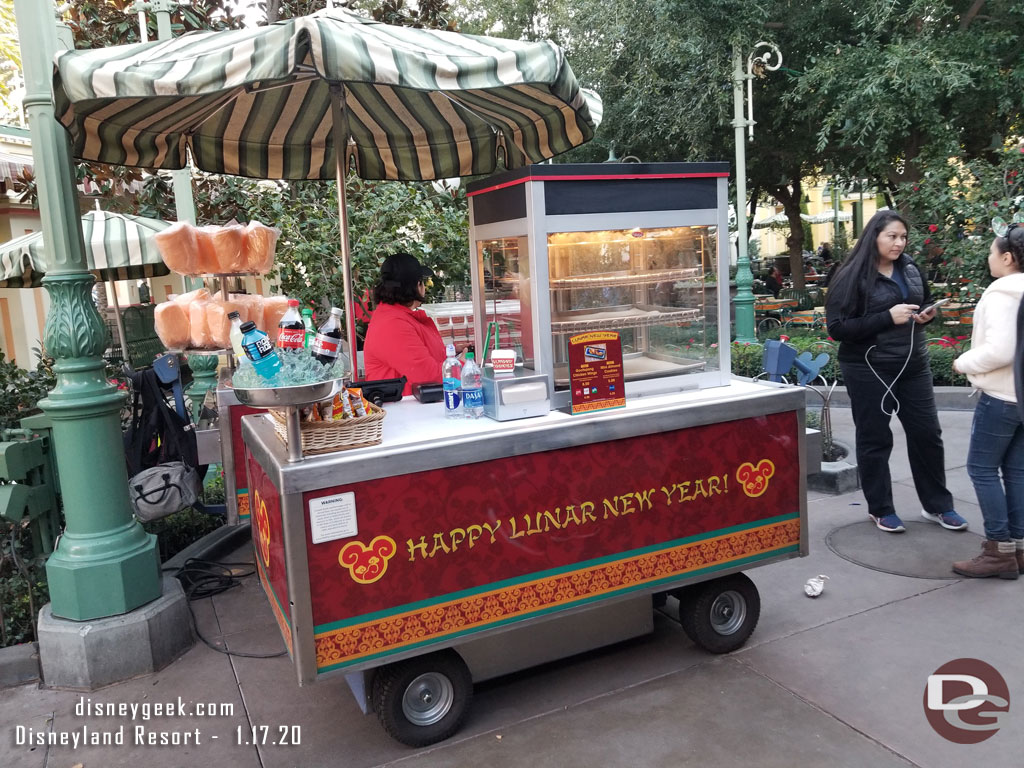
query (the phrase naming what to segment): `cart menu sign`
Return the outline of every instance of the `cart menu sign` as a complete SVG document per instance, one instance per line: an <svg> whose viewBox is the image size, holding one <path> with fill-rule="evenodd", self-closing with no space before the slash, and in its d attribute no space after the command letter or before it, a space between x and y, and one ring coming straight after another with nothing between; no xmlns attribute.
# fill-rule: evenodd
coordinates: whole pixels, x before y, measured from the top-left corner
<svg viewBox="0 0 1024 768"><path fill-rule="evenodd" d="M620 335L613 331L598 331L580 334L570 337L568 344L568 356L571 390L571 414L624 407L626 403L625 397L623 364Z"/></svg>

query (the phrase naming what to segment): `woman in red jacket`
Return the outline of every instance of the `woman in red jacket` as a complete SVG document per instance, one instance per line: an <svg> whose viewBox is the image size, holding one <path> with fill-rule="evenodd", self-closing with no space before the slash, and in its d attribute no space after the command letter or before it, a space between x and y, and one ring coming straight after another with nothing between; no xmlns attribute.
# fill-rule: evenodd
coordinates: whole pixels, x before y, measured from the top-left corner
<svg viewBox="0 0 1024 768"><path fill-rule="evenodd" d="M387 257L381 266L379 282L374 289L375 306L365 339L363 357L367 380L391 379L405 376L407 380L402 394L410 395L414 384L441 381L441 365L446 356L444 343L433 321L425 312L417 310L425 297L427 280L433 276L433 272L419 263L414 256L404 253L397 253Z"/></svg>

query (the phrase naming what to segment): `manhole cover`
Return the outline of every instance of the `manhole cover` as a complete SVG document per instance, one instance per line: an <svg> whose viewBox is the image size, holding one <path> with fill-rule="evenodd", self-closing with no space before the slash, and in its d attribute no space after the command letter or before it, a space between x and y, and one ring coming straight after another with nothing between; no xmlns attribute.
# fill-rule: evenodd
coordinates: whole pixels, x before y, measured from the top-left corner
<svg viewBox="0 0 1024 768"><path fill-rule="evenodd" d="M960 579L951 569L952 562L972 558L980 552L981 537L973 533L949 531L936 524L922 521L904 521L907 530L899 535L879 530L869 519L833 529L826 537L826 545L837 555L853 563L879 571L902 576L931 579Z"/></svg>

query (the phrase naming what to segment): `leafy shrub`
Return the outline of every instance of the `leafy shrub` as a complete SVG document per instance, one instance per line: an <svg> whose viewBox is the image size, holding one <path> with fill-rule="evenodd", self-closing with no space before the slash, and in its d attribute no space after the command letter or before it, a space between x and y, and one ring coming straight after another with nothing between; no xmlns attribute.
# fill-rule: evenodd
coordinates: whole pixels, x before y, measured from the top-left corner
<svg viewBox="0 0 1024 768"><path fill-rule="evenodd" d="M50 599L45 576L44 559L32 557L28 529L9 525L3 528L4 535L0 547L0 648L36 640L35 624L39 609Z"/></svg>
<svg viewBox="0 0 1024 768"><path fill-rule="evenodd" d="M207 534L223 525L225 521L223 517L207 514L190 508L158 520L143 523L143 528L148 532L157 535L161 561L164 562Z"/></svg>
<svg viewBox="0 0 1024 768"><path fill-rule="evenodd" d="M0 429L17 427L20 419L39 411L37 403L47 395L54 385L55 379L52 369L52 361L35 349L37 357L36 370L29 372L19 367L15 362L4 359L4 355L0 352Z"/></svg>

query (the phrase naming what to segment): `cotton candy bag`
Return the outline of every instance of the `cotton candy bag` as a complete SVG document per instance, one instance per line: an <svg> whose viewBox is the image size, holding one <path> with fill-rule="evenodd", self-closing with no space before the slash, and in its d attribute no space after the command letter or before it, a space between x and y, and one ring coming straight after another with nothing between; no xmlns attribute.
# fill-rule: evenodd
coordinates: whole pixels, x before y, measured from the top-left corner
<svg viewBox="0 0 1024 768"><path fill-rule="evenodd" d="M154 240L164 262L169 269L180 274L190 275L197 273L198 263L198 245L194 228L186 222L177 222L166 229L154 235Z"/></svg>
<svg viewBox="0 0 1024 768"><path fill-rule="evenodd" d="M157 305L154 310L154 323L156 332L166 349L180 349L188 346L190 342L190 318L187 304L174 301L168 301Z"/></svg>

